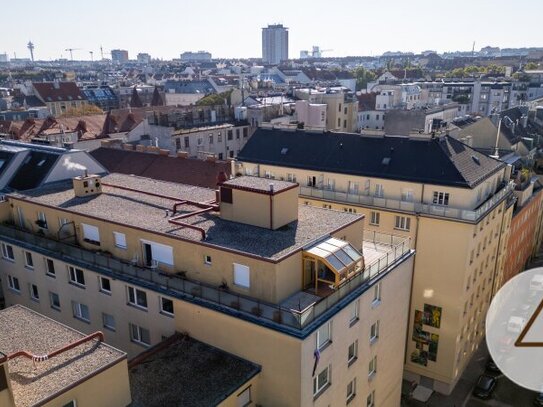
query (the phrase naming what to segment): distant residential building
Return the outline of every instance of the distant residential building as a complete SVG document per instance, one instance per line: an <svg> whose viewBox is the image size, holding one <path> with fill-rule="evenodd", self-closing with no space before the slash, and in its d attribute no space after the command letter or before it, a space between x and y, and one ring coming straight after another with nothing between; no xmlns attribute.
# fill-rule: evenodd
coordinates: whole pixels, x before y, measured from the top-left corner
<svg viewBox="0 0 543 407"><path fill-rule="evenodd" d="M215 88L209 79L205 79L201 80L187 81L170 80L166 81L164 88L166 105L183 106L194 104L205 96L216 92Z"/></svg>
<svg viewBox="0 0 543 407"><path fill-rule="evenodd" d="M296 113L298 122L304 124L304 128L309 129L326 129L326 118L327 104L318 104L310 103L305 100L300 100L296 102Z"/></svg>
<svg viewBox="0 0 543 407"><path fill-rule="evenodd" d="M421 109L403 110L390 110L386 112L381 112L384 119L384 130L387 135L393 135L406 136L412 133L429 134L447 129L449 125L458 114L458 106L455 102L446 105Z"/></svg>
<svg viewBox="0 0 543 407"><path fill-rule="evenodd" d="M112 62L121 64L124 63L128 62L129 59L127 50L116 49L111 51Z"/></svg>
<svg viewBox="0 0 543 407"><path fill-rule="evenodd" d="M9 55L7 53L3 53L1 54L0 55L0 63L6 63L10 61Z"/></svg>
<svg viewBox="0 0 543 407"><path fill-rule="evenodd" d="M289 45L288 42L288 28L283 26L282 24L276 24L274 25L268 25L268 27L262 28L262 58L264 63L273 65L277 65L284 61L288 60Z"/></svg>
<svg viewBox="0 0 543 407"><path fill-rule="evenodd" d="M80 90L86 98L89 103L99 107L104 111L108 111L112 109L119 109L119 100L117 96L111 87L106 85L101 86L96 86L90 87Z"/></svg>
<svg viewBox="0 0 543 407"><path fill-rule="evenodd" d="M131 404L131 397L126 353L106 344L103 333L81 326L81 331L72 329L63 324L21 305L15 305L0 311L0 404L5 407L48 406L94 406L99 407L126 406ZM10 272L11 288L15 291L29 291L38 310L55 308L56 304L60 305L66 298L60 299L56 289L51 286L50 291L33 283L29 283L28 287ZM70 305L84 316L88 316L88 307L74 301ZM89 335L80 332L87 331Z"/></svg>
<svg viewBox="0 0 543 407"><path fill-rule="evenodd" d="M137 56L137 62L141 64L149 64L151 61L151 56L147 53L138 53Z"/></svg>
<svg viewBox="0 0 543 407"><path fill-rule="evenodd" d="M211 53L206 51L200 50L201 51L193 52L189 51L183 52L180 56L181 61L184 62L207 62L211 61L212 57Z"/></svg>
<svg viewBox="0 0 543 407"><path fill-rule="evenodd" d="M87 103L86 97L81 91L75 82L65 82L55 81L53 82L36 82L32 83L34 94L46 105L53 116L59 116L65 113L70 109L77 109Z"/></svg>

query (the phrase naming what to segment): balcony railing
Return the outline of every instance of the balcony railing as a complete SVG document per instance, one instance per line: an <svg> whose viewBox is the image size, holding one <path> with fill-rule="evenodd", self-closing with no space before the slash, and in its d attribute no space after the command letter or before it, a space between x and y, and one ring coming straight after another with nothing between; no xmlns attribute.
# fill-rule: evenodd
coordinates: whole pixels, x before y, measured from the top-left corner
<svg viewBox="0 0 543 407"><path fill-rule="evenodd" d="M396 199L353 193L342 192L307 186L300 186L300 196L340 202L351 204L357 204L395 210L400 210L430 215L469 221L476 221L480 218L506 196L512 193L515 184L511 182L504 185L498 192L493 195L475 210L471 210L446 206L430 204L426 204L412 201L404 201Z"/></svg>
<svg viewBox="0 0 543 407"><path fill-rule="evenodd" d="M366 266L362 272L345 281L331 294L302 311L294 310L275 304L262 301L218 287L185 278L181 275L164 273L124 261L102 252L95 252L45 236L34 234L11 225L3 224L0 228L0 239L10 241L15 244L43 254L49 257L58 258L64 261L129 283L138 285L174 297L186 300L246 319L275 329L286 330L295 335L303 336L303 331L314 320L329 310L347 295L363 285L369 286L374 279L410 252L409 242L407 238L377 233L369 234L365 241L381 245L390 245L390 250Z"/></svg>

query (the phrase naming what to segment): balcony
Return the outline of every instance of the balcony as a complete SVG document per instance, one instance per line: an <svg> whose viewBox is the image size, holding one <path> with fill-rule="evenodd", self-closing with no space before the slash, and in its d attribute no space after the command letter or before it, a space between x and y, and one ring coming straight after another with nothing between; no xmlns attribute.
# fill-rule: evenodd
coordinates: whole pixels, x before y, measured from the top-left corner
<svg viewBox="0 0 543 407"><path fill-rule="evenodd" d="M469 210L447 206L438 205L409 201L405 201L383 197L342 192L307 186L300 186L300 196L310 198L322 199L350 204L355 204L386 209L404 211L433 216L455 219L465 221L476 222L505 197L513 192L515 183L511 182L504 185L499 191L492 195L480 206L474 210Z"/></svg>
<svg viewBox="0 0 543 407"><path fill-rule="evenodd" d="M409 240L402 237L370 232L362 250L365 258L365 267L361 272L344 281L326 296L318 298L302 307L291 307L284 303L280 305L265 302L215 286L205 284L184 278L182 271L174 274L160 272L152 269L131 264L101 252L93 252L74 245L51 238L34 234L11 225L3 224L0 228L1 239L14 244L104 275L202 306L300 337L303 337L314 328L311 323L329 311L334 312L339 302L356 290L362 292L370 287L376 278L387 272L389 268L400 262L411 253Z"/></svg>

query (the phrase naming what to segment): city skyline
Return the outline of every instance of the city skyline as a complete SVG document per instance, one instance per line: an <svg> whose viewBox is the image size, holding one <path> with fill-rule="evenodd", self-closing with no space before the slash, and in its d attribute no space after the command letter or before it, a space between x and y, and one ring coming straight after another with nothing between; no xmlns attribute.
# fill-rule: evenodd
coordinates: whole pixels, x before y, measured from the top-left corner
<svg viewBox="0 0 543 407"><path fill-rule="evenodd" d="M92 50L94 60L100 59L100 45L106 56L113 49L127 49L131 60L140 52L147 52L154 58L167 59L179 58L181 52L203 50L211 52L214 58L261 58L261 28L278 22L289 28L289 58L298 58L300 50L310 50L313 45L332 50L326 56L375 56L387 51L419 52L432 49L438 52L470 51L474 41L476 50L486 46L496 46L501 48L532 47L543 46L538 41L538 17L543 11L543 4L534 0L524 0L520 2L522 6L507 10L507 21L502 17L507 2L500 0L492 3L485 1L475 3L464 0L458 0L450 13L452 18L445 18L443 10L436 10L429 0L416 0L407 7L399 1L394 1L389 5L398 12L381 17L382 8L377 4L361 4L355 1L345 1L341 6L326 11L326 20L321 16L326 3L322 1L300 1L292 5L282 0L277 2L272 10L259 11L254 9L254 4L244 0L237 2L237 6L220 13L209 13L209 9L218 6L211 0L173 4L160 0L154 3L158 15L142 19L140 7L127 8L126 3L114 4L99 0L83 13L77 11L64 0L53 1L54 8L39 10L39 18L30 17L24 27L14 19L5 20L1 30L3 40L0 46L0 53L6 52L10 58L31 58L26 44L31 40L35 45L35 60L71 59L69 48L73 48L73 60L90 60ZM9 15L25 15L26 9L42 5L34 0L24 4L10 4ZM511 25L506 22L523 20L523 32L502 29ZM68 29L75 20L80 30ZM186 15L200 15L206 18L185 18ZM121 24L132 28L118 30ZM458 33L458 26L469 27Z"/></svg>

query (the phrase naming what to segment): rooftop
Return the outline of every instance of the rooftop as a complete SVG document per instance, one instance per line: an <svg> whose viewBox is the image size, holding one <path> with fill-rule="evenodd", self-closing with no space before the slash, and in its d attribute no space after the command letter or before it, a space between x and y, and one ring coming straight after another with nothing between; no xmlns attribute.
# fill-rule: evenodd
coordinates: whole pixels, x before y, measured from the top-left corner
<svg viewBox="0 0 543 407"><path fill-rule="evenodd" d="M126 354L102 342L91 340L46 360L34 363L31 359L20 357L15 357L8 362L9 374L16 407L33 406L59 394L67 390L69 386L91 377L102 369L117 363L126 357ZM0 311L0 352L8 355L20 351L26 351L35 355L45 355L85 337L85 335L68 327L20 305L16 305Z"/></svg>
<svg viewBox="0 0 543 407"><path fill-rule="evenodd" d="M133 400L132 407L173 406L210 406L218 404L260 372L260 367L250 362L198 341L187 336L177 334L151 349L131 363L130 374L131 389Z"/></svg>
<svg viewBox="0 0 543 407"><path fill-rule="evenodd" d="M223 185L231 187L234 189L241 189L267 193L273 188L274 194L288 190L297 187L297 183L257 177L242 176L224 182Z"/></svg>
<svg viewBox="0 0 543 407"><path fill-rule="evenodd" d="M289 131L278 129L257 129L238 155L237 161L285 167L308 169L320 172L328 172L407 181L468 188L472 188L481 183L490 176L503 168L505 164L478 152L472 148L448 136L424 139L414 139L398 136L366 137L359 134L330 132L314 133L299 130Z"/></svg>
<svg viewBox="0 0 543 407"><path fill-rule="evenodd" d="M85 197L74 197L71 182L44 187L11 196L18 199L23 199L104 220L108 222L139 228L185 240L201 242L203 237L198 231L171 224L165 211L172 215L173 204L182 200L205 203L212 203L215 199L215 191L211 189L159 181L146 178L114 173L102 178L103 191L100 195ZM276 231L221 219L219 214L212 212L203 213L183 219L184 223L196 225L206 232L205 244L225 249L238 251L247 254L262 257L276 261L300 249L309 243L343 228L361 219L360 215L300 205L297 220ZM193 212L202 208L189 204L182 204L177 209L178 213L186 213Z"/></svg>

